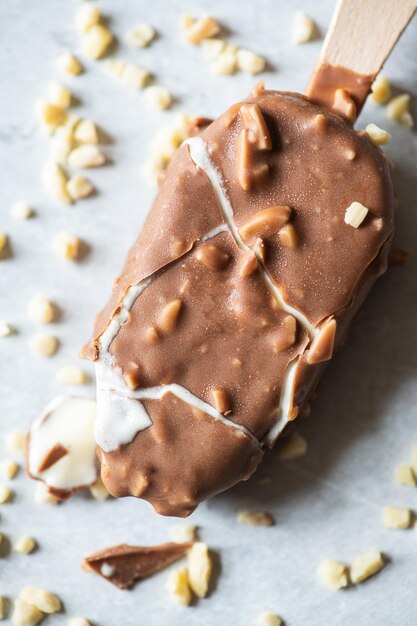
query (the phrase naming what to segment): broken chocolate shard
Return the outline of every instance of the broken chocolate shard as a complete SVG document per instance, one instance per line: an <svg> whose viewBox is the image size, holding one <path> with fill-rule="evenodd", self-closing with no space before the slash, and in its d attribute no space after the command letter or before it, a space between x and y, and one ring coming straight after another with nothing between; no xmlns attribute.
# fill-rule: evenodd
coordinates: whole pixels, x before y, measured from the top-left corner
<svg viewBox="0 0 417 626"><path fill-rule="evenodd" d="M125 544L121 544L98 551L85 558L82 564L84 570L98 574L109 582L121 589L128 589L136 583L149 577L163 569L184 555L191 547L193 543L176 543L172 542L154 546L132 546Z"/></svg>

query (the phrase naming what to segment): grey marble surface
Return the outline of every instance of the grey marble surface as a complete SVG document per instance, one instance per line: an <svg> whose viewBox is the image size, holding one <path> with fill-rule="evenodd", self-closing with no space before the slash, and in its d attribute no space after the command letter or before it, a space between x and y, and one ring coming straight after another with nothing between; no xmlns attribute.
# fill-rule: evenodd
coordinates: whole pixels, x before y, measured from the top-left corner
<svg viewBox="0 0 417 626"><path fill-rule="evenodd" d="M399 462L407 461L417 437L416 254L406 267L392 269L376 286L348 342L327 371L311 416L299 427L309 443L308 454L297 462L282 464L272 452L252 480L202 505L190 520L201 527L201 536L219 554L221 570L212 596L185 610L170 603L165 586L166 572L140 584L132 592L122 592L80 570L80 560L89 552L119 542L150 544L166 540L172 521L157 516L145 502L129 500L98 503L81 494L61 507L47 507L33 502L33 485L22 473L14 483L15 502L0 506L0 531L12 540L24 532L35 536L40 549L31 556L13 555L0 559L0 594L16 596L24 584L37 584L58 593L65 603L66 614L49 617L44 623L64 625L67 615L84 615L100 626L254 624L261 610L278 612L289 626L393 626L414 626L417 622L417 533L384 529L381 519L384 504L402 505L417 509L417 490L396 485L392 473ZM243 74L230 78L212 76L199 50L182 44L178 16L185 11L209 11L231 29L230 40L266 55L272 68L264 77L268 86L303 91L322 42L293 48L288 36L295 9L304 7L326 31L334 1L232 0L196 2L160 0L139 3L129 0L98 2L120 39L129 27L142 21L155 25L161 37L146 51L135 51L121 45L117 54L150 68L178 99L171 113L151 111L140 94L132 93L106 75L100 63L86 62L86 74L65 81L81 101L76 113L94 119L112 138L106 150L113 164L90 174L100 194L71 208L57 206L46 197L40 183L40 169L48 151L47 140L35 125L34 102L50 79L59 79L54 60L63 49L78 50L78 39L73 25L76 0L0 0L0 229L10 234L14 258L0 263L0 318L14 323L19 333L0 344L0 431L25 429L51 398L65 389L54 377L59 365L78 362L78 347L88 338L94 314L107 298L111 281L120 269L125 252L144 219L154 193L139 175L154 132L180 110L214 117L249 91L255 80ZM415 133L387 121L383 109L368 102L357 126L373 121L392 132L394 138L386 150L398 165L394 174L399 200L396 244L414 251L417 243L416 197L417 145ZM375 545L391 558L384 572L357 588L334 594L318 585L314 572L323 556L348 561ZM28 339L38 328L26 318L27 299L39 291L60 303L63 315L53 329L62 344L54 358L43 360L28 351ZM414 114L417 95L417 21L413 21L385 68L396 88L414 93ZM51 237L62 228L74 231L92 246L89 255L79 264L61 264L51 251ZM278 523L272 528L249 528L236 524L236 511L243 508L271 510ZM8 208L20 198L35 206L37 217L27 222L14 221ZM271 485L258 485L261 476L272 476ZM0 438L0 457L7 455ZM92 385L84 393L94 394Z"/></svg>

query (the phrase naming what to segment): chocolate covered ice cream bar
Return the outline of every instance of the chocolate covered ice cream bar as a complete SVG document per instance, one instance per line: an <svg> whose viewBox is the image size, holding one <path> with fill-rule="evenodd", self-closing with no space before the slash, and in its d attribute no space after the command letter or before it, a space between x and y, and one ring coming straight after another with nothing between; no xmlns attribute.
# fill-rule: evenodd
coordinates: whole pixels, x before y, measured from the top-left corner
<svg viewBox="0 0 417 626"><path fill-rule="evenodd" d="M95 431L104 483L113 495L144 497L163 515L187 516L201 501L252 475L266 451L301 412L377 277L384 273L393 232L394 196L388 161L366 133L354 131L348 120L298 94L258 89L246 101L235 104L200 134L186 141L171 162L154 205L115 285L109 303L96 319L94 335L85 352L96 363L98 403Z"/></svg>

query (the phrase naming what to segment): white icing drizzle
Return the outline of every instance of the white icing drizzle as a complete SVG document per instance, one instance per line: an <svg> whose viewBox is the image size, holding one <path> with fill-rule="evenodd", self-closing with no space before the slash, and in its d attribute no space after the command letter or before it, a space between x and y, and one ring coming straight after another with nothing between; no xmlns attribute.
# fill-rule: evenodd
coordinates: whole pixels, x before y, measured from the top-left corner
<svg viewBox="0 0 417 626"><path fill-rule="evenodd" d="M277 414L277 419L274 425L270 429L264 438L265 445L272 447L279 435L283 430L288 422L288 417L292 404L294 381L300 356L299 356L289 364L286 371L281 393L280 402Z"/></svg>

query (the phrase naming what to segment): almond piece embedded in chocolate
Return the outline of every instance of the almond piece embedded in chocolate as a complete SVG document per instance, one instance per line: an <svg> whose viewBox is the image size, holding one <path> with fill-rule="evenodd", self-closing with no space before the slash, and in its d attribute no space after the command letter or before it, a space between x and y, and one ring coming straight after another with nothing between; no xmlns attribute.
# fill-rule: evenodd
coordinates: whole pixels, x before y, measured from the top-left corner
<svg viewBox="0 0 417 626"><path fill-rule="evenodd" d="M37 471L42 472L50 468L62 458L68 454L68 449L61 444L57 442L47 453L40 464Z"/></svg>
<svg viewBox="0 0 417 626"><path fill-rule="evenodd" d="M298 238L297 233L293 225L294 224L286 224L279 232L279 237L282 245L288 248L296 248L298 244Z"/></svg>
<svg viewBox="0 0 417 626"><path fill-rule="evenodd" d="M157 324L159 328L163 333L168 334L172 332L177 324L180 313L182 306L182 301L178 298L167 303L163 308L159 315Z"/></svg>
<svg viewBox="0 0 417 626"><path fill-rule="evenodd" d="M213 389L212 394L215 407L220 413L225 414L231 411L232 405L230 397L228 393L223 389Z"/></svg>
<svg viewBox="0 0 417 626"><path fill-rule="evenodd" d="M209 269L213 271L217 271L221 270L225 268L229 260L229 255L221 250L220 248L213 244L206 243L200 246L196 252L196 258L201 264L205 266Z"/></svg>
<svg viewBox="0 0 417 626"><path fill-rule="evenodd" d="M248 142L253 145L258 150L271 150L272 144L270 134L264 118L258 104L243 104L240 111L247 133Z"/></svg>
<svg viewBox="0 0 417 626"><path fill-rule="evenodd" d="M85 558L81 567L86 571L96 573L121 589L126 589L131 587L136 583L153 575L184 555L192 547L193 543L177 543L172 542L154 546L132 546L125 544L121 544L98 551Z"/></svg>
<svg viewBox="0 0 417 626"><path fill-rule="evenodd" d="M313 340L308 351L307 363L311 364L317 364L331 359L333 352L336 330L337 325L335 318L331 318L324 323L319 332Z"/></svg>
<svg viewBox="0 0 417 626"><path fill-rule="evenodd" d="M356 107L354 102L349 92L345 89L336 89L332 106L333 110L338 112L350 122L354 122L356 118Z"/></svg>
<svg viewBox="0 0 417 626"><path fill-rule="evenodd" d="M291 215L291 208L283 205L279 205L266 208L259 211L250 217L246 222L239 230L240 234L245 241L248 241L252 238L256 237L267 238L277 233L288 221Z"/></svg>
<svg viewBox="0 0 417 626"><path fill-rule="evenodd" d="M253 274L258 268L258 261L256 256L253 251L247 251L243 256L239 266L239 273L241 277L246 278Z"/></svg>

